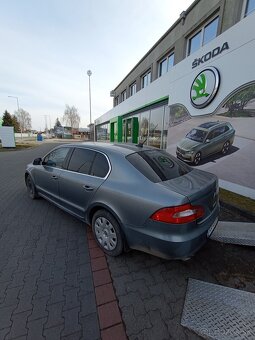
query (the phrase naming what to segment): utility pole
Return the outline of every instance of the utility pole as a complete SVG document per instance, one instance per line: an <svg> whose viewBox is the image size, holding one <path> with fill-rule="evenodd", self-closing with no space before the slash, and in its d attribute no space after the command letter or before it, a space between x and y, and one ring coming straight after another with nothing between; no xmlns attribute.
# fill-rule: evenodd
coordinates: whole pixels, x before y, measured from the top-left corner
<svg viewBox="0 0 255 340"><path fill-rule="evenodd" d="M49 119L49 127L51 131L51 126L52 128L51 123L51 117L52 116L48 115Z"/></svg>
<svg viewBox="0 0 255 340"><path fill-rule="evenodd" d="M45 132L47 136L48 133L48 129L47 120L47 116L45 113L44 117L45 121Z"/></svg>

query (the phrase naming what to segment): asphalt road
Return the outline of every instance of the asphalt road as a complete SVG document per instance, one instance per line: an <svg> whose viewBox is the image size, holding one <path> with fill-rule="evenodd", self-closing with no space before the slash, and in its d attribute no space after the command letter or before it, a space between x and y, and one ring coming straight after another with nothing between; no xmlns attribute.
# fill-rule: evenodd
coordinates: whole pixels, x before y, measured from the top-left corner
<svg viewBox="0 0 255 340"><path fill-rule="evenodd" d="M53 145L43 143L40 147L22 151L0 153L0 282L0 339L87 339L91 340L100 338L88 251L86 228L83 224L42 199L31 201L26 192L24 181L25 165L33 159L44 155ZM255 292L255 264L253 248L220 244L214 241L210 241L188 262L162 260L153 256L136 251L131 251L117 258L107 258L127 334L130 340L158 339L199 339L197 335L184 328L180 324L188 278L192 278L253 292ZM233 211L222 210L221 219L247 220Z"/></svg>

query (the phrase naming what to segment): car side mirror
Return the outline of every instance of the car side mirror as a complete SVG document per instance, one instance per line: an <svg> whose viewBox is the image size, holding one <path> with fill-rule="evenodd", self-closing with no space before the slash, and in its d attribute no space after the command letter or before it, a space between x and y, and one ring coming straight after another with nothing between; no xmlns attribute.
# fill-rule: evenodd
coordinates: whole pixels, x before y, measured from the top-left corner
<svg viewBox="0 0 255 340"><path fill-rule="evenodd" d="M36 158L35 160L34 158L33 165L40 165L42 161L42 159L40 158Z"/></svg>

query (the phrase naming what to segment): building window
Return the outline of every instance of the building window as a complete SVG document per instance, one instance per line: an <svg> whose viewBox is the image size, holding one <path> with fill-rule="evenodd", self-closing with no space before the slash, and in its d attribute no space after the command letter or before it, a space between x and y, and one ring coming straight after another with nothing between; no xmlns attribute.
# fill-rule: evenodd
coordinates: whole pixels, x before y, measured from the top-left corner
<svg viewBox="0 0 255 340"><path fill-rule="evenodd" d="M174 64L174 53L171 54L159 62L159 77L163 75L164 74L169 71L169 70Z"/></svg>
<svg viewBox="0 0 255 340"><path fill-rule="evenodd" d="M160 148L161 146L162 140L161 142L162 136L163 122L164 110L164 106L162 106L151 110L149 126L149 132L148 145Z"/></svg>
<svg viewBox="0 0 255 340"><path fill-rule="evenodd" d="M142 76L141 83L141 88L145 88L146 87L150 84L151 80L151 73L150 69L147 73Z"/></svg>
<svg viewBox="0 0 255 340"><path fill-rule="evenodd" d="M140 142L144 142L147 146L148 144L148 138L149 126L150 114L150 110L147 111L143 112L142 112L140 116L139 127L139 140Z"/></svg>
<svg viewBox="0 0 255 340"><path fill-rule="evenodd" d="M249 15L251 13L255 10L255 0L247 0L245 11L245 16Z"/></svg>
<svg viewBox="0 0 255 340"><path fill-rule="evenodd" d="M110 141L110 124L108 123L98 126L96 126L96 140L99 141Z"/></svg>
<svg viewBox="0 0 255 340"><path fill-rule="evenodd" d="M136 93L136 83L134 83L130 85L129 90L129 95L132 96Z"/></svg>
<svg viewBox="0 0 255 340"><path fill-rule="evenodd" d="M217 35L217 31L218 27L219 17L217 17L207 25L205 26L203 34L203 45L207 44L209 42L214 39Z"/></svg>
<svg viewBox="0 0 255 340"><path fill-rule="evenodd" d="M188 40L188 55L189 55L198 50L198 49L206 44L212 40L217 36L219 18L218 16L215 18L210 22L202 28L194 35Z"/></svg>
<svg viewBox="0 0 255 340"><path fill-rule="evenodd" d="M115 97L115 101L114 99L115 103L115 105L116 107L119 103L119 96Z"/></svg>
<svg viewBox="0 0 255 340"><path fill-rule="evenodd" d="M122 92L121 95L121 100L122 102L126 100L127 96L127 94L126 90Z"/></svg>

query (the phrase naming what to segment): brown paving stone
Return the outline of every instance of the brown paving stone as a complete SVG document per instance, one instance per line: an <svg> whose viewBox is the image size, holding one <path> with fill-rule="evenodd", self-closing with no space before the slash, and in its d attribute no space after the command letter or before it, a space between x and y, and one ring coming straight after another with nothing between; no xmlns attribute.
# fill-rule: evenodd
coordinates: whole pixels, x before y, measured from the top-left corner
<svg viewBox="0 0 255 340"><path fill-rule="evenodd" d="M89 249L90 253L90 255L91 259L92 259L105 256L103 251L98 247L99 248L93 248Z"/></svg>
<svg viewBox="0 0 255 340"><path fill-rule="evenodd" d="M118 324L122 322L122 321L118 305L116 301L115 301L99 306L98 308L98 312L100 327L101 330Z"/></svg>
<svg viewBox="0 0 255 340"><path fill-rule="evenodd" d="M96 287L112 282L111 277L108 269L104 269L99 271L93 272L93 274L94 286Z"/></svg>
<svg viewBox="0 0 255 340"><path fill-rule="evenodd" d="M88 239L88 243L89 249L93 248L97 248L98 246L95 240L93 239Z"/></svg>
<svg viewBox="0 0 255 340"><path fill-rule="evenodd" d="M95 286L96 301L98 306L112 301L116 300L116 298L112 283L111 283L96 287Z"/></svg>
<svg viewBox="0 0 255 340"><path fill-rule="evenodd" d="M104 340L127 340L126 334L124 329L123 324L118 324L118 325L110 327L111 328L106 329L101 332L101 339Z"/></svg>
<svg viewBox="0 0 255 340"><path fill-rule="evenodd" d="M94 240L94 236L92 231L90 230L88 230L87 233L87 239L90 240Z"/></svg>
<svg viewBox="0 0 255 340"><path fill-rule="evenodd" d="M103 269L107 269L108 267L106 260L107 259L103 256L104 257L94 258L96 259L91 259L91 267L93 272L96 271L102 270Z"/></svg>

